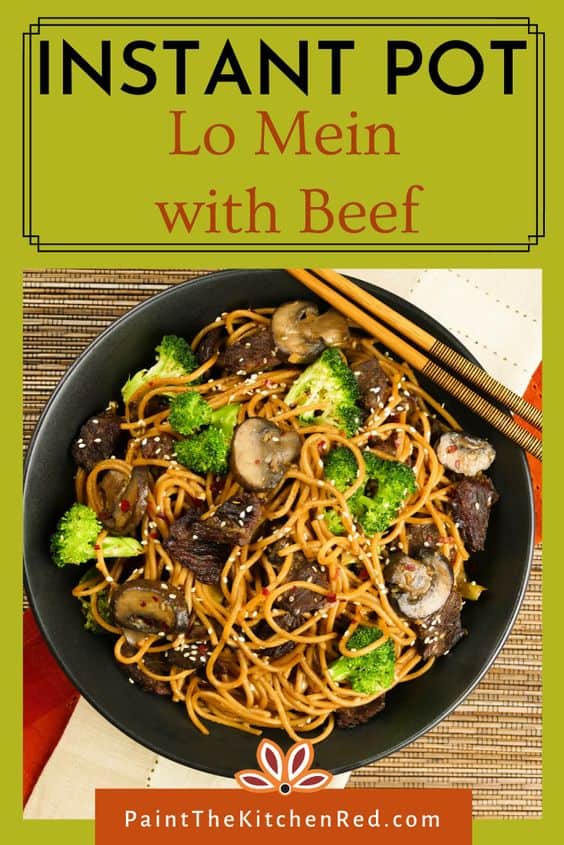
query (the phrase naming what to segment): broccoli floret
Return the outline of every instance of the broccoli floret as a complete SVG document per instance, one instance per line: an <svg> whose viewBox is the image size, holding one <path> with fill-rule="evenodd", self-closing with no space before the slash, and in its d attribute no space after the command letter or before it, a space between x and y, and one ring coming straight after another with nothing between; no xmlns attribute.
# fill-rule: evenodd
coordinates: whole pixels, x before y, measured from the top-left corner
<svg viewBox="0 0 564 845"><path fill-rule="evenodd" d="M331 533L337 536L344 534L345 530L342 520L339 514L332 509L325 511L324 518L327 526Z"/></svg>
<svg viewBox="0 0 564 845"><path fill-rule="evenodd" d="M178 378L189 374L197 368L198 364L196 357L188 344L184 339L174 335L165 335L160 344L156 348L157 362L149 369L141 370L128 379L122 390L122 397L124 402L128 402L141 386L146 384L153 379Z"/></svg>
<svg viewBox="0 0 564 845"><path fill-rule="evenodd" d="M363 488L352 496L349 504L351 511L366 535L370 536L385 531L396 518L404 502L417 488L415 476L411 468L401 462L381 459L369 452L364 454L367 472L367 481Z"/></svg>
<svg viewBox="0 0 564 845"><path fill-rule="evenodd" d="M92 559L96 556L95 545L102 526L93 510L85 505L74 504L61 518L51 539L51 553L56 566L63 566L67 564L80 564ZM130 537L117 537L107 536L99 543L105 557L133 557L143 553L143 547L138 541Z"/></svg>
<svg viewBox="0 0 564 845"><path fill-rule="evenodd" d="M368 537L385 531L395 519L404 502L416 489L415 476L411 468L401 462L381 459L368 450L362 452L366 467L366 478L360 488L348 499L350 513ZM324 462L325 477L335 483L335 488L342 492L352 485L357 477L358 467L355 457L349 448L339 446L330 451ZM342 529L342 523L337 514L328 517L326 513L327 525L333 533L339 535L343 530L335 531L332 526Z"/></svg>
<svg viewBox="0 0 564 845"><path fill-rule="evenodd" d="M324 461L324 472L325 476L330 482L334 482L336 489L342 492L352 485L357 478L358 470L358 465L355 457L351 450L344 446L337 446L329 452Z"/></svg>
<svg viewBox="0 0 564 845"><path fill-rule="evenodd" d="M85 619L83 628L97 634L108 632L98 624L92 612L91 595L87 595L80 598L81 609ZM97 609L101 617L111 624L109 602L109 594L107 589L96 593ZM78 583L80 584L91 581L100 583L101 577L99 572L95 567L91 567L80 579Z"/></svg>
<svg viewBox="0 0 564 845"><path fill-rule="evenodd" d="M177 460L185 466L197 473L205 474L209 471L220 474L227 472L228 459L233 433L237 420L240 406L236 404L228 404L217 410L211 412L210 417L211 425L188 439L176 443L175 450Z"/></svg>
<svg viewBox="0 0 564 845"><path fill-rule="evenodd" d="M287 393L286 402L290 407L317 404L328 406L323 410L306 412L299 417L300 423L307 424L316 422L333 426L345 432L346 436L353 436L359 429L361 418L360 409L355 405L359 398L359 389L354 375L337 349L328 347L318 359L301 374Z"/></svg>
<svg viewBox="0 0 564 845"><path fill-rule="evenodd" d="M367 653L358 657L347 657L343 655L329 667L329 673L332 679L338 683L345 681L349 683L353 690L363 695L372 696L387 689L393 683L395 664L395 651L392 639L388 639L382 645ZM347 647L350 651L362 649L382 638L382 632L377 628L359 626L348 640Z"/></svg>
<svg viewBox="0 0 564 845"><path fill-rule="evenodd" d="M212 419L212 408L202 397L198 392L189 390L175 396L171 403L170 408L169 421L172 429L184 435L191 435L205 425L209 424Z"/></svg>
<svg viewBox="0 0 564 845"><path fill-rule="evenodd" d="M197 473L205 475L210 472L221 474L227 471L230 442L221 429L215 426L211 426L187 439L176 443L175 450L177 460L189 469Z"/></svg>

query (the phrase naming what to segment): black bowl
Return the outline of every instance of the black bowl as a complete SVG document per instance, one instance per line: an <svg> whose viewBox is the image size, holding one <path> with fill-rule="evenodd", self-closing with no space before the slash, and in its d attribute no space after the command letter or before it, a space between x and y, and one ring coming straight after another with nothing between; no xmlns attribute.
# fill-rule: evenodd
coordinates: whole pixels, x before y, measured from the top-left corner
<svg viewBox="0 0 564 845"><path fill-rule="evenodd" d="M138 742L173 760L209 772L229 776L236 770L255 765L256 737L214 724L209 737L204 737L192 726L182 706L145 693L127 682L112 657L112 639L85 632L79 604L69 593L77 580L77 568L56 569L49 557L49 537L59 516L73 502L73 467L68 448L82 422L118 395L125 377L151 360L153 349L165 332L191 337L220 312L238 307L275 305L292 298L304 298L304 288L284 271L221 271L170 289L136 307L97 338L68 371L43 412L28 452L25 480L25 577L30 601L42 631L60 665L87 700L112 723ZM478 603L466 603L462 619L469 633L449 655L437 661L432 670L414 682L400 685L389 694L385 711L366 725L350 731L336 730L316 748L316 764L336 773L361 766L402 748L438 723L464 699L491 665L512 627L526 587L533 547L533 514L531 486L523 452L433 385L428 385L432 394L449 408L467 430L492 441L498 453L491 474L502 500L494 508L485 552L473 557L473 573L488 589ZM381 289L376 293L389 304L468 357L473 357L449 332L413 305ZM285 746L289 744L280 731L270 735Z"/></svg>

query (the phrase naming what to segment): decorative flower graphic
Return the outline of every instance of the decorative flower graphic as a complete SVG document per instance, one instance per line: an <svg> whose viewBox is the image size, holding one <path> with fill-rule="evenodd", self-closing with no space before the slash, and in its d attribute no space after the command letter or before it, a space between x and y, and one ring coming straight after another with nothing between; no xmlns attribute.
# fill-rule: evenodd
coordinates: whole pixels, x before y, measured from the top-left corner
<svg viewBox="0 0 564 845"><path fill-rule="evenodd" d="M288 795L292 792L311 792L326 788L332 781L332 774L322 769L310 769L314 755L312 743L304 741L294 744L285 755L280 747L271 740L263 739L257 749L257 760L261 770L246 769L235 773L236 782L245 790L260 793L278 792L283 795Z"/></svg>

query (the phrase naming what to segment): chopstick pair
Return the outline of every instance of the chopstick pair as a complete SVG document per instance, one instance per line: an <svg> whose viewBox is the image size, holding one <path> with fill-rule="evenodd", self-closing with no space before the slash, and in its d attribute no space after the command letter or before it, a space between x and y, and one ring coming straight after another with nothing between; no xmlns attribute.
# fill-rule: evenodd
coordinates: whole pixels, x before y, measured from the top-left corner
<svg viewBox="0 0 564 845"><path fill-rule="evenodd" d="M513 418L462 382L422 352L412 346L366 312L381 318L419 346L538 429L542 431L542 412L495 379L479 367L379 300L333 270L315 269L313 273L302 269L290 269L287 271L318 296L376 338L394 353L468 407L534 457L542 461L542 441L517 423Z"/></svg>

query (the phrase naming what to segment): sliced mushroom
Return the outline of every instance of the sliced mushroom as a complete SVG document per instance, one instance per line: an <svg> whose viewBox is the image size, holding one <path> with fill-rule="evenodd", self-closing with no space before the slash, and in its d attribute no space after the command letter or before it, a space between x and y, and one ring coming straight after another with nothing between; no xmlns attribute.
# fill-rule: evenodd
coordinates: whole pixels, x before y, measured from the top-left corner
<svg viewBox="0 0 564 845"><path fill-rule="evenodd" d="M106 472L99 485L103 506L98 515L104 526L114 534L120 536L132 534L141 521L146 511L150 476L149 470L145 467L135 467L129 476L117 470L110 470Z"/></svg>
<svg viewBox="0 0 564 845"><path fill-rule="evenodd" d="M253 417L246 420L236 428L233 438L231 452L231 469L236 479L246 490L261 491L274 488L282 478L290 464L297 459L301 446L299 435L293 431L284 432L275 424L263 418Z"/></svg>
<svg viewBox="0 0 564 845"><path fill-rule="evenodd" d="M311 332L318 335L324 342L326 346L335 347L342 347L348 342L350 335L347 321L338 311L331 309L326 312L315 319L312 323L311 328Z"/></svg>
<svg viewBox="0 0 564 845"><path fill-rule="evenodd" d="M347 342L349 335L347 321L340 313L331 310L320 316L316 304L304 301L293 301L280 306L273 314L271 328L276 346L287 358L290 363L310 363L321 353L326 346L342 346Z"/></svg>
<svg viewBox="0 0 564 845"><path fill-rule="evenodd" d="M483 471L487 470L493 462L496 456L495 448L486 440L469 435L463 432L448 431L441 435L437 447L437 455L441 463L448 469L454 472L468 476L474 476Z"/></svg>
<svg viewBox="0 0 564 845"><path fill-rule="evenodd" d="M145 579L140 579L125 582L113 592L110 602L110 607L115 624L129 631L164 635L175 633L187 632L191 624L191 620L182 590L166 583Z"/></svg>
<svg viewBox="0 0 564 845"><path fill-rule="evenodd" d="M390 593L401 613L409 619L423 619L441 609L447 600L453 588L453 573L449 564L439 553L424 553L419 560L404 554L393 555L384 570L385 581L390 585Z"/></svg>

